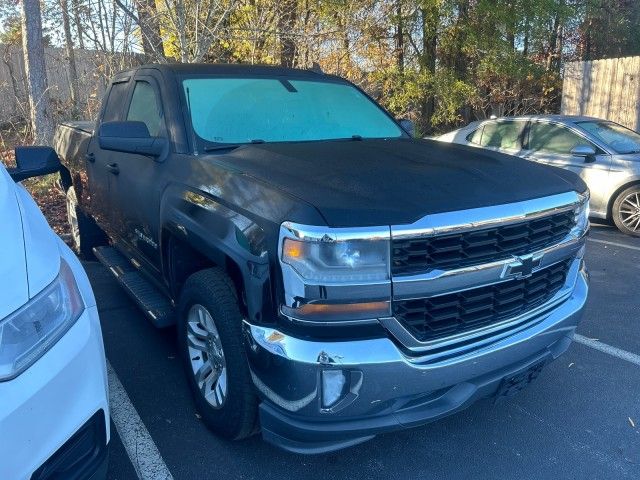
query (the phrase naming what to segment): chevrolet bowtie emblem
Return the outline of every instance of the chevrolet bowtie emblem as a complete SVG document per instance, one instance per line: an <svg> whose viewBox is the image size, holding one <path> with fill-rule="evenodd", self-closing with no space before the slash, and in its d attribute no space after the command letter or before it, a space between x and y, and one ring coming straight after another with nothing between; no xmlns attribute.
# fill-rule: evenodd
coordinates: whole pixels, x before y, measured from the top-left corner
<svg viewBox="0 0 640 480"><path fill-rule="evenodd" d="M506 265L503 272L502 278L514 278L518 279L522 278L526 278L532 275L533 271L540 266L543 255L539 255L535 256L531 254L526 256L516 257L514 262L512 262Z"/></svg>

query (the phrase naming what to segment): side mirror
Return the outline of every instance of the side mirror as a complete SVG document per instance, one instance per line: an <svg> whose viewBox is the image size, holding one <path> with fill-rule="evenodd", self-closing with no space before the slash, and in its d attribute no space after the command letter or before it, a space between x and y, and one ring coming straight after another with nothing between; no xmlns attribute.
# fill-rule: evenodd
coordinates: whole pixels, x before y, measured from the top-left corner
<svg viewBox="0 0 640 480"><path fill-rule="evenodd" d="M147 126L144 122L136 121L114 121L100 124L98 135L100 149L113 151L158 157L165 153L168 143L165 138L150 136Z"/></svg>
<svg viewBox="0 0 640 480"><path fill-rule="evenodd" d="M9 170L10 175L13 180L18 182L28 178L54 173L60 171L61 163L54 149L47 146L21 146L15 148L15 157L17 167Z"/></svg>
<svg viewBox="0 0 640 480"><path fill-rule="evenodd" d="M413 138L414 136L415 138L415 125L411 120L407 119L399 119L398 121L402 129L409 135Z"/></svg>
<svg viewBox="0 0 640 480"><path fill-rule="evenodd" d="M571 151L572 156L585 157L585 162L591 162L595 161L595 157L596 153L595 149L589 145L576 145Z"/></svg>

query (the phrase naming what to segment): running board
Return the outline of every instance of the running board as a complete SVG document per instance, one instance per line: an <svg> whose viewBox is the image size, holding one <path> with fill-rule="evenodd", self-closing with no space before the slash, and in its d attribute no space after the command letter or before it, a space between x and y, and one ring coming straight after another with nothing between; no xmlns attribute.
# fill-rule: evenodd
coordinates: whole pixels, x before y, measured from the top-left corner
<svg viewBox="0 0 640 480"><path fill-rule="evenodd" d="M161 328L175 324L175 318L174 309L169 299L154 285L139 272L126 257L113 247L103 246L92 249L96 257L114 276L118 282L137 304L156 327Z"/></svg>

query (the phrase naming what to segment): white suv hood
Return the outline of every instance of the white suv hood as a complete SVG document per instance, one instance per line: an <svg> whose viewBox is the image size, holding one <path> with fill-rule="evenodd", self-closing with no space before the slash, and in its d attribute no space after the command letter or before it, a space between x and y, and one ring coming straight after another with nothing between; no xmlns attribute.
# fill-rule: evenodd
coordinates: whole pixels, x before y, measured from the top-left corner
<svg viewBox="0 0 640 480"><path fill-rule="evenodd" d="M32 297L38 293L55 278L59 270L60 254L56 235L52 232L38 207L25 189L20 185L14 183L3 166L0 166L0 220L2 224L0 232L0 320L21 307Z"/></svg>

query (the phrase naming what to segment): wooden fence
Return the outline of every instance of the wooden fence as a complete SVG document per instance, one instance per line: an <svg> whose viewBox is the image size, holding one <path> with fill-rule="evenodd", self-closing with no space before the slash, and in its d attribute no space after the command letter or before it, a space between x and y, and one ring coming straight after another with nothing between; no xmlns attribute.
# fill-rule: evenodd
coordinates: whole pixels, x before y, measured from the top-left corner
<svg viewBox="0 0 640 480"><path fill-rule="evenodd" d="M625 57L583 62L572 62L565 65L561 112L565 114L576 115L588 115L614 121L634 130L640 130L640 57Z"/></svg>

